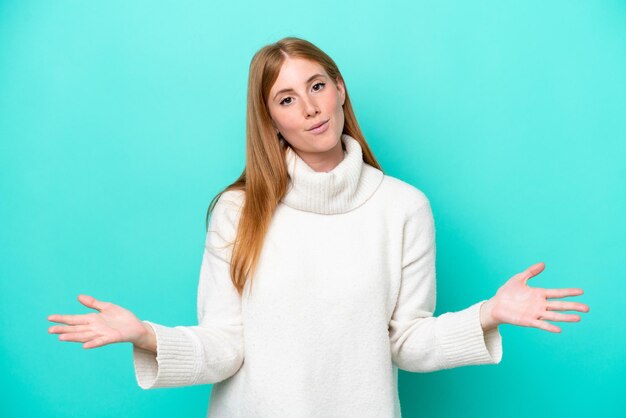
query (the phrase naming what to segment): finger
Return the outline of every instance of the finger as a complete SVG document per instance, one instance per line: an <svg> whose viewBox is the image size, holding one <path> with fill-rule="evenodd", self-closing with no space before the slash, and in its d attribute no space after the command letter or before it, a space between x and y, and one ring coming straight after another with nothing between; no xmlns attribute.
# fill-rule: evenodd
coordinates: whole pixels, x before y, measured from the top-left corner
<svg viewBox="0 0 626 418"><path fill-rule="evenodd" d="M556 301L547 301L546 310L556 311L557 310L573 310L581 312L589 312L589 308L586 304L574 302Z"/></svg>
<svg viewBox="0 0 626 418"><path fill-rule="evenodd" d="M535 320L531 322L531 326L537 328L545 330L551 332L555 333L559 333L562 331L559 327L549 323L542 320Z"/></svg>
<svg viewBox="0 0 626 418"><path fill-rule="evenodd" d="M65 333L82 332L89 330L90 326L78 325L76 326L53 326L48 329L48 332L52 334L61 334Z"/></svg>
<svg viewBox="0 0 626 418"><path fill-rule="evenodd" d="M100 301L91 296L82 294L78 296L79 303L80 302L87 307L101 311L103 310L105 306L105 302Z"/></svg>
<svg viewBox="0 0 626 418"><path fill-rule="evenodd" d="M577 288L564 288L560 289L545 289L545 296L548 298L561 298L571 296L578 296L584 294L583 289Z"/></svg>
<svg viewBox="0 0 626 418"><path fill-rule="evenodd" d="M539 262L527 268L527 269L520 273L520 277L523 283L526 284L526 283L530 278L535 276L543 271L545 267L545 263L541 262Z"/></svg>
<svg viewBox="0 0 626 418"><path fill-rule="evenodd" d="M562 314L554 312L547 312L541 315L541 319L553 321L574 322L578 322L582 319L579 315L571 314Z"/></svg>
<svg viewBox="0 0 626 418"><path fill-rule="evenodd" d="M71 325L85 325L89 323L88 319L83 315L60 315L57 314L48 316L48 320L54 322L63 323Z"/></svg>
<svg viewBox="0 0 626 418"><path fill-rule="evenodd" d="M97 335L93 332L84 332L82 333L75 333L63 334L59 336L59 340L63 341L80 342L85 342L91 340Z"/></svg>
<svg viewBox="0 0 626 418"><path fill-rule="evenodd" d="M93 340L86 342L83 344L83 348L87 349L91 348L95 348L103 346L109 343L108 339L105 337L100 337Z"/></svg>

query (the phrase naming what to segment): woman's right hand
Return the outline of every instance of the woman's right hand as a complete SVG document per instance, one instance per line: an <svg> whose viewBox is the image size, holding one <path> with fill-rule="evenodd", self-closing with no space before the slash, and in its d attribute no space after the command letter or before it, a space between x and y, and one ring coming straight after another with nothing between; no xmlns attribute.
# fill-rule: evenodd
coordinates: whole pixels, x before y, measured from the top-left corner
<svg viewBox="0 0 626 418"><path fill-rule="evenodd" d="M47 317L49 321L66 324L68 326L53 326L48 329L48 333L59 334L59 340L65 341L82 342L85 349L98 347L117 342L129 342L139 345L145 341L150 330L130 311L112 303L100 301L90 296L80 294L78 299L82 304L100 312L80 315L51 315Z"/></svg>

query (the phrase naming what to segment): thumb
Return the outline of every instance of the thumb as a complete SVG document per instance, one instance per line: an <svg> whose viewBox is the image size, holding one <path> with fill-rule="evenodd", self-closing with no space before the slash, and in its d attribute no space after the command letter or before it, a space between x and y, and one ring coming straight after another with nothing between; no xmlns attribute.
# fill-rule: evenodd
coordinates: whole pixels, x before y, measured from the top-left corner
<svg viewBox="0 0 626 418"><path fill-rule="evenodd" d="M79 302L88 307L100 311L104 308L104 304L100 301L91 296L90 296L82 294L78 296L78 298Z"/></svg>
<svg viewBox="0 0 626 418"><path fill-rule="evenodd" d="M522 273L521 278L523 283L526 284L529 279L535 276L543 271L545 267L545 263L541 262L539 262L529 267L524 271Z"/></svg>

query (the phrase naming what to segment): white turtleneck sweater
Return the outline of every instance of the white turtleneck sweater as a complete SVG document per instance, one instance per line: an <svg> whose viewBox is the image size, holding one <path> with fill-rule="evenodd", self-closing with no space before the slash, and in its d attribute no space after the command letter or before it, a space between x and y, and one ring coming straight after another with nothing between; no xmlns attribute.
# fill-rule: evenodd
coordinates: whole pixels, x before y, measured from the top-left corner
<svg viewBox="0 0 626 418"><path fill-rule="evenodd" d="M460 311L433 317L436 301L435 248L435 227L430 202L420 190L363 162L360 143L344 133L341 138L346 148L343 160L330 172L316 172L289 148L286 156L292 185L278 206L268 231L251 291L248 280L241 298L232 284L229 272L230 257L244 192L229 191L222 194L210 218L200 272L197 304L199 325L168 327L147 321L157 335L157 354L132 346L137 383L144 389L213 383L207 416L213 418L239 417L252 418L350 418L397 418L401 416L397 385L397 370L427 372L469 365L499 364L502 357L502 340L498 328L483 333L480 321L480 302Z"/></svg>

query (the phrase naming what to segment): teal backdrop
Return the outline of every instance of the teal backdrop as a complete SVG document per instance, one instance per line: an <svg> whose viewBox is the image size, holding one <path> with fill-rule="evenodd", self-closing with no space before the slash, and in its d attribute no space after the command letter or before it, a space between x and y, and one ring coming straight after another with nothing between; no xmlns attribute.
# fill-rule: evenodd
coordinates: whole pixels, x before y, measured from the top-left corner
<svg viewBox="0 0 626 418"><path fill-rule="evenodd" d="M85 350L80 343L62 342L48 332L48 315L93 312L76 301L80 292L124 306L140 317L170 326L196 324L196 291L204 240L206 210L212 197L243 171L245 154L245 116L248 67L255 50L290 34L309 39L339 64L364 134L386 173L420 188L431 199L437 230L438 303L435 315L459 310L490 296L513 275L542 260L547 269L529 281L529 285L548 288L583 287L585 295L568 298L591 306L579 323L553 322L563 328L560 334L524 327L501 325L504 353L500 365L471 366L425 374L400 371L399 383L403 417L625 417L626 333L623 320L626 193L626 3L622 1L324 1L301 3L290 1L238 2L179 1L0 1L0 220L1 416L6 417L205 417L210 385L144 391L135 382L130 343Z"/></svg>

